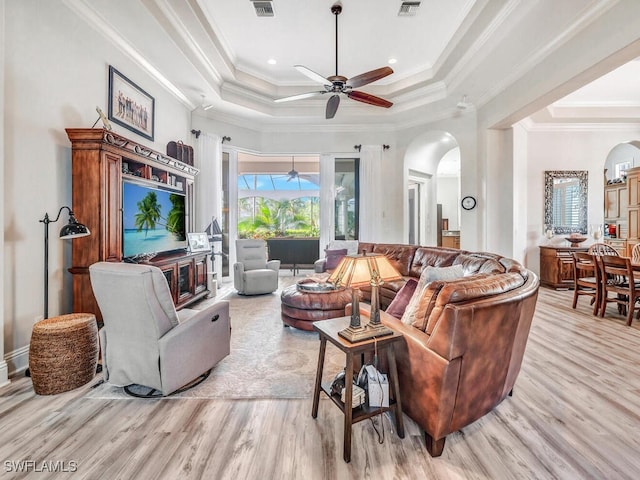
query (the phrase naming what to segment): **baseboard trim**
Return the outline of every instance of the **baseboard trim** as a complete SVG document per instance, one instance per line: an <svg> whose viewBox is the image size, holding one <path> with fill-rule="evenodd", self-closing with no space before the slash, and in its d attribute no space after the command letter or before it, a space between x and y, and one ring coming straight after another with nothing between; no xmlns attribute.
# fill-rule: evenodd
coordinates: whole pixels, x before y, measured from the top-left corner
<svg viewBox="0 0 640 480"><path fill-rule="evenodd" d="M0 387L2 387L9 384L8 367L6 361L1 361L0 364Z"/></svg>
<svg viewBox="0 0 640 480"><path fill-rule="evenodd" d="M29 349L29 345L20 348L6 354L5 355L5 363L9 379L17 375L25 371L28 366Z"/></svg>

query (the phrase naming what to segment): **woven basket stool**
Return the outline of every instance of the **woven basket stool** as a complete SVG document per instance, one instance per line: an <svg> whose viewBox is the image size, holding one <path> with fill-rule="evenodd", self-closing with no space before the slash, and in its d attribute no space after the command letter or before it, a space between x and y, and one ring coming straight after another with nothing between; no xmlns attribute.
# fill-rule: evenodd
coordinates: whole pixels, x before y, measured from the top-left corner
<svg viewBox="0 0 640 480"><path fill-rule="evenodd" d="M60 393L80 387L92 380L96 372L99 351L98 340L98 330L95 315L86 313L75 313L51 318L37 322L33 328L29 351L29 367L35 393L41 395L48 395Z"/></svg>

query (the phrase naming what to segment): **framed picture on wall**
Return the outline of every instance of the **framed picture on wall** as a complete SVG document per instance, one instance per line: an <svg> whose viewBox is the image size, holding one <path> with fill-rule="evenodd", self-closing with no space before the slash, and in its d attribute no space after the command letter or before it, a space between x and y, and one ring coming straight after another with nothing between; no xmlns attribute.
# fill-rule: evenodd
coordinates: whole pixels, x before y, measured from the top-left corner
<svg viewBox="0 0 640 480"><path fill-rule="evenodd" d="M204 233L188 233L188 238L189 248L191 253L202 252L207 252L211 251L211 246L210 246L207 234L203 232Z"/></svg>
<svg viewBox="0 0 640 480"><path fill-rule="evenodd" d="M124 127L133 132L153 141L154 140L155 106L155 99L112 66L109 66L109 85L108 116L109 120Z"/></svg>

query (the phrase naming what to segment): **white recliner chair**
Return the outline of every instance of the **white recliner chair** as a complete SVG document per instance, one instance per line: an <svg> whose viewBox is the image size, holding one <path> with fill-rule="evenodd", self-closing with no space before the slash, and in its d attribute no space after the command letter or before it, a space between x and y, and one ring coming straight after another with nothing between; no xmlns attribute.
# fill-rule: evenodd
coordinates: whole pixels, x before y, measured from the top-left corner
<svg viewBox="0 0 640 480"><path fill-rule="evenodd" d="M268 260L267 242L260 239L236 239L236 255L237 261L234 265L234 286L240 295L251 295L271 293L277 290L278 286L278 273L280 266L280 260Z"/></svg>
<svg viewBox="0 0 640 480"><path fill-rule="evenodd" d="M159 268L148 265L108 262L98 262L89 267L91 284L103 318L104 326L99 332L102 355L104 381L114 385L124 387L126 392L138 396L166 396L189 384L200 377L204 379L215 365L230 353L230 335L229 302L221 301L201 310L184 309L176 312L167 281ZM145 395L136 395L135 391L128 388L134 385L147 387L153 390Z"/></svg>

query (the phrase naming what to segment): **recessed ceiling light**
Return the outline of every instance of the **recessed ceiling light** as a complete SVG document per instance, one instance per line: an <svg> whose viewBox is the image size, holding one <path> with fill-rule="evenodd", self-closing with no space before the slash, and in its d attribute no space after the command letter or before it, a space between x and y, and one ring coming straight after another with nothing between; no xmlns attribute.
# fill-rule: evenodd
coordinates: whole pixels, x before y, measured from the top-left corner
<svg viewBox="0 0 640 480"><path fill-rule="evenodd" d="M274 65L278 62L274 59L272 58L268 60L268 64L273 65Z"/></svg>
<svg viewBox="0 0 640 480"><path fill-rule="evenodd" d="M397 59L395 58L390 58L388 61L389 64L393 64L397 63Z"/></svg>

